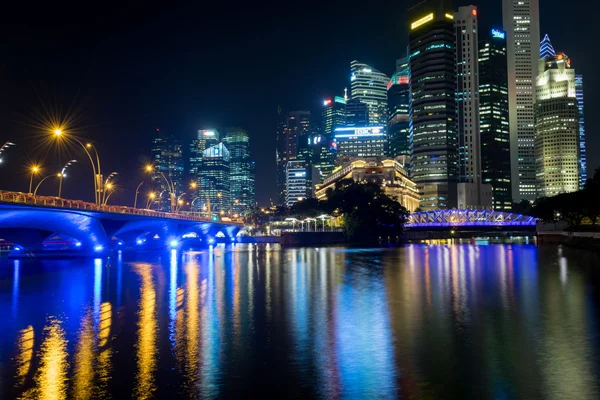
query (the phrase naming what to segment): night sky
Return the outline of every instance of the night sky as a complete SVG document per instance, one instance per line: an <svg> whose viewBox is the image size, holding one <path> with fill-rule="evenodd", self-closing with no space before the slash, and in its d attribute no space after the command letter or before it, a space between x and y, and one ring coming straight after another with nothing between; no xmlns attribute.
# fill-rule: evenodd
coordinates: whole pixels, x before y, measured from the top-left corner
<svg viewBox="0 0 600 400"><path fill-rule="evenodd" d="M222 8L207 8L203 2L175 7L164 1L159 9L147 3L131 6L83 5L59 6L54 2L44 8L28 2L24 8L4 7L0 28L0 145L9 139L19 145L3 155L4 162L0 167L0 189L27 191L29 180L25 165L29 160L42 161L46 172L56 172L65 161L74 157L80 160L64 184L65 197L93 199L90 165L76 149L60 151L49 143L43 143L43 133L32 121L45 115L44 109L58 110L76 117L74 124L79 137L93 141L100 150L103 172L118 171L120 192L114 194L114 203L131 204L137 183L145 179L141 165L149 156L151 138L157 127L187 141L199 129L217 126L242 126L250 132L252 157L256 160L256 191L259 204L266 205L276 198L275 169L275 125L277 104L288 110L306 109L319 113L323 98L343 94L343 88L349 85L349 64L354 58L365 62L390 75L395 67L395 60L404 54L407 38L406 10L411 2L371 1L357 2L280 2L276 5L222 3ZM548 33L555 48L568 54L576 71L584 75L585 117L588 148L588 173L600 166L600 117L598 112L600 83L595 69L600 63L592 28L597 19L583 0L543 0L540 8L541 34ZM480 33L502 25L501 0L482 0L479 5ZM55 195L57 183L49 181L39 194ZM454 6L473 4L463 1Z"/></svg>

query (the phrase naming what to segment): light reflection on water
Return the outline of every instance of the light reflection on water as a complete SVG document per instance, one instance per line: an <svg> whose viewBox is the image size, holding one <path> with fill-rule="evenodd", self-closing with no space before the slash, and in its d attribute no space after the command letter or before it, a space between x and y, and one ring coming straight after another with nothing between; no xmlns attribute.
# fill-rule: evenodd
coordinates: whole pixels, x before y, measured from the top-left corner
<svg viewBox="0 0 600 400"><path fill-rule="evenodd" d="M0 309L5 317L0 335L0 398L50 399L69 398L236 398L262 395L298 398L565 398L592 399L600 397L600 344L599 327L600 265L597 254L553 247L539 248L529 245L413 245L397 249L302 248L283 250L274 245L222 245L209 251L182 254L172 250L152 260L137 260L121 254L106 260L16 261L0 260Z"/></svg>

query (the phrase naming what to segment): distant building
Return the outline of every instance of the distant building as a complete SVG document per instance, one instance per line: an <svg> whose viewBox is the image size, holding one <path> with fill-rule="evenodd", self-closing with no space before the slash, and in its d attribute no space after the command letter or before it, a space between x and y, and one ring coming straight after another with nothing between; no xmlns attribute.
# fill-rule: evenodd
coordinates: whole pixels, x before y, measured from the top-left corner
<svg viewBox="0 0 600 400"><path fill-rule="evenodd" d="M369 111L366 103L364 103L359 99L350 99L346 101L345 122L344 126L351 127L364 127L369 125Z"/></svg>
<svg viewBox="0 0 600 400"><path fill-rule="evenodd" d="M509 121L508 88L506 47L505 32L493 28L488 37L479 42L479 105L481 145L482 183L492 185L493 197L493 209L501 211L510 211L512 207L512 198Z"/></svg>
<svg viewBox="0 0 600 400"><path fill-rule="evenodd" d="M384 126L372 126L368 127L340 127L335 130L334 142L338 157L382 157L386 155L387 145L387 139Z"/></svg>
<svg viewBox="0 0 600 400"><path fill-rule="evenodd" d="M407 57L397 60L397 70L392 76L388 84L388 119L387 124L388 146L388 155L392 158L400 156L410 157L410 144L409 140L410 132L409 114L410 102L409 67Z"/></svg>
<svg viewBox="0 0 600 400"><path fill-rule="evenodd" d="M230 171L229 175L230 183L230 192L232 208L233 213L238 214L244 213L255 206L255 163L251 160L250 153L250 141L248 133L243 128L227 128L223 141L230 154Z"/></svg>
<svg viewBox="0 0 600 400"><path fill-rule="evenodd" d="M380 72L367 64L355 60L351 62L351 99L358 99L367 105L369 117L369 123L373 125L383 125L387 123L387 84L389 80L388 76Z"/></svg>
<svg viewBox="0 0 600 400"><path fill-rule="evenodd" d="M422 210L445 209L456 207L457 202L457 136L455 92L456 88L456 57L454 20L452 6L450 0L426 0L409 9L409 50L411 105L410 113L411 177L417 184L422 195L421 206Z"/></svg>
<svg viewBox="0 0 600 400"><path fill-rule="evenodd" d="M575 72L567 55L563 53L552 55L554 51L547 50L543 53L547 56L539 60L539 73L536 80L535 129L535 150L537 189L537 197L547 197L559 194L577 191L580 186L579 158L580 140L579 122L580 116L578 100L576 95ZM547 35L541 43L551 48Z"/></svg>
<svg viewBox="0 0 600 400"><path fill-rule="evenodd" d="M338 127L344 126L346 115L346 101L343 97L335 96L333 100L331 99L324 100L323 108L321 114L321 125L320 134L329 139L333 138L334 130Z"/></svg>
<svg viewBox="0 0 600 400"><path fill-rule="evenodd" d="M350 160L337 167L330 176L326 178L322 184L316 186L316 191L315 195L317 199L322 200L327 199L327 190L335 188L336 183L343 179L352 179L357 182L368 182L375 183L381 186L386 195L396 200L409 211L413 212L419 207L420 197L416 184L409 178L408 173L403 164L398 161L384 157L366 157L368 158L354 159Z"/></svg>
<svg viewBox="0 0 600 400"><path fill-rule="evenodd" d="M286 169L288 158L286 146L287 146L286 137L286 116L281 107L279 105L277 109L276 132L276 179L278 198L277 204L284 204L285 200Z"/></svg>
<svg viewBox="0 0 600 400"><path fill-rule="evenodd" d="M202 209L207 209L210 202L210 214L226 214L231 210L230 173L230 165L231 159L230 152L222 142L218 144L210 147L203 152L201 167L199 171L200 179L200 193L202 205Z"/></svg>
<svg viewBox="0 0 600 400"><path fill-rule="evenodd" d="M285 206L289 208L293 206L296 203L305 199L313 197L312 178L312 170L311 166L306 164L303 160L291 160L293 161L288 161L286 171L286 191Z"/></svg>
<svg viewBox="0 0 600 400"><path fill-rule="evenodd" d="M582 190L587 180L587 162L586 147L585 134L584 113L583 90L583 76L580 74L576 74L575 77L576 97L578 102L579 114L579 167L580 179L579 186Z"/></svg>
<svg viewBox="0 0 600 400"><path fill-rule="evenodd" d="M511 155L511 177L513 201L517 202L524 200L534 201L536 197L536 163L534 151L535 124L534 115L534 105L536 101L536 91L535 86L539 53L540 34L539 29L539 0L502 0L503 28L506 32L508 70L509 120Z"/></svg>
<svg viewBox="0 0 600 400"><path fill-rule="evenodd" d="M155 188L159 195L155 203L158 209L164 211L171 211L172 205L171 203L173 196L177 196L184 192L184 163L182 147L181 143L172 136L157 129L152 140L152 158L153 170L152 181ZM175 191L171 196L171 185L167 183L166 179L172 181Z"/></svg>
<svg viewBox="0 0 600 400"><path fill-rule="evenodd" d="M198 130L197 133L190 143L189 150L189 172L190 178L194 181L198 181L198 171L201 164L203 152L208 148L219 143L220 141L220 135L217 129L205 129L203 130Z"/></svg>

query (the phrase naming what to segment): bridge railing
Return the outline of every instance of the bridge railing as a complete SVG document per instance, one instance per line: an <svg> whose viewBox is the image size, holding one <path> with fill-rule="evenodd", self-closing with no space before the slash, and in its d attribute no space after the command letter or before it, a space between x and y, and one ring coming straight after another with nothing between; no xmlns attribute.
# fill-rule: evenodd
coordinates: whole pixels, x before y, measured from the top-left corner
<svg viewBox="0 0 600 400"><path fill-rule="evenodd" d="M81 210L145 216L183 220L199 222L215 222L209 219L187 214L171 213L123 206L111 205L99 205L94 203L77 200L72 200L49 196L41 196L18 192L0 191L0 202L52 207ZM236 223L236 221L231 222Z"/></svg>

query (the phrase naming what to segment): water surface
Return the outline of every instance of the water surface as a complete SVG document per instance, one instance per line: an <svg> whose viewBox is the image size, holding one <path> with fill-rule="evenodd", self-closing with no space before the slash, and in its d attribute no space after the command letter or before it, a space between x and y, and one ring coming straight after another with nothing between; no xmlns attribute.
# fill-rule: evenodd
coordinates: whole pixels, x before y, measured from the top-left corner
<svg viewBox="0 0 600 400"><path fill-rule="evenodd" d="M0 260L0 398L212 398L269 397L288 398L531 399L600 399L600 257L594 253L564 248L523 245L414 245L392 249L303 248L282 250L275 245L222 245L212 250L192 253L169 252L156 256L115 255L108 259L84 260Z"/></svg>

